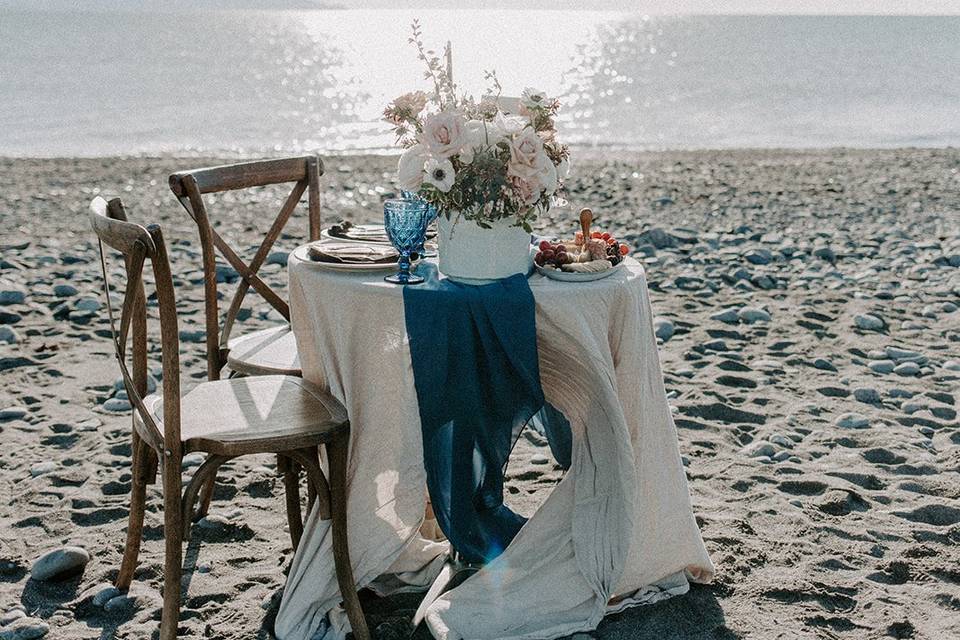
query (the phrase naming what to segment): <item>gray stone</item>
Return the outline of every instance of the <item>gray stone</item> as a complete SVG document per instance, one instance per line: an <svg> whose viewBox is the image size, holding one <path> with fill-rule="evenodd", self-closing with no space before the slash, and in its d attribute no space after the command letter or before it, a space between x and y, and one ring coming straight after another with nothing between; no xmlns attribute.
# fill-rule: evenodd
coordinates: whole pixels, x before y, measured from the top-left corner
<svg viewBox="0 0 960 640"><path fill-rule="evenodd" d="M27 617L26 612L22 609L14 608L0 615L0 626L6 626L11 624L16 620Z"/></svg>
<svg viewBox="0 0 960 640"><path fill-rule="evenodd" d="M924 402L912 401L902 402L900 409L901 411L909 415L911 415L917 412L927 409L929 405Z"/></svg>
<svg viewBox="0 0 960 640"><path fill-rule="evenodd" d="M139 608L140 603L140 599L135 596L127 594L119 594L108 600L103 606L104 610L111 613L124 612L131 612Z"/></svg>
<svg viewBox="0 0 960 640"><path fill-rule="evenodd" d="M78 291L76 287L68 283L58 283L53 286L53 292L56 297L65 298L77 295Z"/></svg>
<svg viewBox="0 0 960 640"><path fill-rule="evenodd" d="M919 365L913 362L904 362L894 367L894 373L903 376L916 376L920 371Z"/></svg>
<svg viewBox="0 0 960 640"><path fill-rule="evenodd" d="M837 369L830 361L823 358L818 358L814 360L813 365L815 368L826 371L837 372Z"/></svg>
<svg viewBox="0 0 960 640"><path fill-rule="evenodd" d="M764 274L758 277L754 278L751 282L756 286L767 291L776 287L776 283L774 279L769 276Z"/></svg>
<svg viewBox="0 0 960 640"><path fill-rule="evenodd" d="M121 594L120 590L111 584L101 584L94 588L95 590L92 600L93 606L102 607L112 599Z"/></svg>
<svg viewBox="0 0 960 640"><path fill-rule="evenodd" d="M788 448L792 448L794 443L791 439L782 434L778 433L774 433L767 439L772 443L782 447Z"/></svg>
<svg viewBox="0 0 960 640"><path fill-rule="evenodd" d="M55 461L51 461L47 461L41 462L33 465L30 470L31 477L37 477L57 470L58 465Z"/></svg>
<svg viewBox="0 0 960 640"><path fill-rule="evenodd" d="M855 399L860 402L871 404L876 404L880 403L881 399L880 393L874 388L868 387L854 388L853 394Z"/></svg>
<svg viewBox="0 0 960 640"><path fill-rule="evenodd" d="M76 430L79 432L89 432L96 431L104 423L96 418L92 418L81 422L76 425Z"/></svg>
<svg viewBox="0 0 960 640"><path fill-rule="evenodd" d="M231 283L236 282L239 278L239 274L232 266L221 264L217 264L215 268L216 278L217 283Z"/></svg>
<svg viewBox="0 0 960 640"><path fill-rule="evenodd" d="M0 310L0 325L5 325L16 324L22 320L22 316L16 313L5 311Z"/></svg>
<svg viewBox="0 0 960 640"><path fill-rule="evenodd" d="M919 352L892 346L885 347L886 356L891 359L898 362L907 360L914 361L925 360L925 356Z"/></svg>
<svg viewBox="0 0 960 640"><path fill-rule="evenodd" d="M704 349L715 351L727 351L728 349L727 344L722 340L718 339L716 340L708 341L702 345Z"/></svg>
<svg viewBox="0 0 960 640"><path fill-rule="evenodd" d="M668 319L660 317L654 319L654 328L656 337L665 342L669 340L674 334L675 328L673 323Z"/></svg>
<svg viewBox="0 0 960 640"><path fill-rule="evenodd" d="M960 360L948 360L943 363L943 368L947 370L952 371L960 372Z"/></svg>
<svg viewBox="0 0 960 640"><path fill-rule="evenodd" d="M878 316L871 314L857 314L854 319L854 324L859 328L863 330L875 331L879 331L883 329L886 323Z"/></svg>
<svg viewBox="0 0 960 640"><path fill-rule="evenodd" d="M766 311L762 309L754 307L744 307L737 312L739 320L748 324L752 324L756 322L770 322L771 318L770 314Z"/></svg>
<svg viewBox="0 0 960 640"><path fill-rule="evenodd" d="M842 414L836 419L835 423L839 428L860 429L869 427L870 423L869 419L861 414L851 412Z"/></svg>
<svg viewBox="0 0 960 640"><path fill-rule="evenodd" d="M196 526L210 530L228 528L231 526L231 522L224 516L216 514L209 514L196 522Z"/></svg>
<svg viewBox="0 0 960 640"><path fill-rule="evenodd" d="M289 255L287 252L281 251L273 251L267 256L265 263L268 264L275 264L283 266L287 266Z"/></svg>
<svg viewBox="0 0 960 640"><path fill-rule="evenodd" d="M679 275L674 280L674 284L680 289L690 291L701 289L705 286L706 282L701 278L697 276Z"/></svg>
<svg viewBox="0 0 960 640"><path fill-rule="evenodd" d="M829 247L818 247L813 250L813 255L820 258L832 263L836 261L836 255L833 249Z"/></svg>
<svg viewBox="0 0 960 640"><path fill-rule="evenodd" d="M652 228L640 234L638 244L651 244L657 249L671 248L676 246L676 240L668 232L661 228Z"/></svg>
<svg viewBox="0 0 960 640"><path fill-rule="evenodd" d="M21 419L27 416L28 410L22 407L12 406L0 410L0 422Z"/></svg>
<svg viewBox="0 0 960 640"><path fill-rule="evenodd" d="M12 305L25 303L26 299L26 291L20 288L11 288L13 287L0 290L0 305Z"/></svg>
<svg viewBox="0 0 960 640"><path fill-rule="evenodd" d="M546 456L539 453L535 453L530 457L530 462L535 465L544 465L549 463L550 459Z"/></svg>
<svg viewBox="0 0 960 640"><path fill-rule="evenodd" d="M16 330L9 326L5 325L0 325L0 343L15 344L20 341L20 337Z"/></svg>
<svg viewBox="0 0 960 640"><path fill-rule="evenodd" d="M778 361L765 359L761 359L752 362L752 367L758 370L769 372L784 370L784 365Z"/></svg>
<svg viewBox="0 0 960 640"><path fill-rule="evenodd" d="M764 441L756 441L744 447L741 451L750 457L756 458L761 457L773 458L777 451L772 443Z"/></svg>
<svg viewBox="0 0 960 640"><path fill-rule="evenodd" d="M182 342L195 343L201 343L205 341L205 337L206 335L204 330L179 330L179 337Z"/></svg>
<svg viewBox="0 0 960 640"><path fill-rule="evenodd" d="M888 390L888 395L893 398L912 398L916 393L912 391L905 389L895 387Z"/></svg>
<svg viewBox="0 0 960 640"><path fill-rule="evenodd" d="M83 311L92 312L100 310L103 304L97 298L89 297L85 297L78 300L74 303L74 309L78 311Z"/></svg>
<svg viewBox="0 0 960 640"><path fill-rule="evenodd" d="M759 265L765 265L770 263L773 257L772 252L764 248L757 249L754 249L748 252L744 256L745 259L752 264Z"/></svg>
<svg viewBox="0 0 960 640"><path fill-rule="evenodd" d="M102 408L107 411L120 413L123 412L130 411L132 407L128 399L115 397L107 400L103 403Z"/></svg>
<svg viewBox="0 0 960 640"><path fill-rule="evenodd" d="M891 373L896 366L893 360L873 360L868 365L869 368L876 373L884 374Z"/></svg>
<svg viewBox="0 0 960 640"><path fill-rule="evenodd" d="M735 308L729 308L715 313L710 316L711 319L730 324L736 324L739 322L738 313Z"/></svg>
<svg viewBox="0 0 960 640"><path fill-rule="evenodd" d="M30 617L21 617L8 626L0 629L0 640L35 640L46 636L49 631L48 624L39 619Z"/></svg>
<svg viewBox="0 0 960 640"><path fill-rule="evenodd" d="M792 454L788 451L783 450L777 453L773 458L776 462L782 462L792 457Z"/></svg>
<svg viewBox="0 0 960 640"><path fill-rule="evenodd" d="M90 559L89 553L81 547L67 546L49 552L34 562L31 571L31 577L36 580L45 581L70 576L83 571Z"/></svg>

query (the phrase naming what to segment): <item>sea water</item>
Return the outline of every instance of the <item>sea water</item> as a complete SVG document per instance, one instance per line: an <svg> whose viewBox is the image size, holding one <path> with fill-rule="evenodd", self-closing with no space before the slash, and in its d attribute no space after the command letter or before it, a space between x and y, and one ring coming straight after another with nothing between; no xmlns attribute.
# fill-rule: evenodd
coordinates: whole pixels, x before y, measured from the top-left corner
<svg viewBox="0 0 960 640"><path fill-rule="evenodd" d="M379 116L385 104L401 92L430 88L408 38L412 19L420 18L426 44L439 50L449 38L452 44L455 79L464 91L479 96L486 91L485 71L495 69L506 95L518 95L526 85L543 89L562 99L561 133L569 143L614 148L833 147L955 146L960 144L960 17L724 16L657 16L604 12L541 11L337 10L287 11L16 11L0 8L0 156L77 156L171 152L230 152L253 153L373 150L389 148L394 141Z"/></svg>

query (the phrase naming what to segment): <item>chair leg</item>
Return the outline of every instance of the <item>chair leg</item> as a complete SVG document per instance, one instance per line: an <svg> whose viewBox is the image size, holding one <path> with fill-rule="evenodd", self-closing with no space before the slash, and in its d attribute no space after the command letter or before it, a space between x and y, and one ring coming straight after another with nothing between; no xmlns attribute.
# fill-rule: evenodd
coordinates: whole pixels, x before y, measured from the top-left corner
<svg viewBox="0 0 960 640"><path fill-rule="evenodd" d="M163 458L164 515L165 558L164 567L163 604L161 623L160 640L176 640L179 621L182 572L182 545L183 535L181 483L181 463L179 456Z"/></svg>
<svg viewBox="0 0 960 640"><path fill-rule="evenodd" d="M151 461L149 447L142 441L135 430L132 443L131 498L125 548L119 572L114 585L121 590L129 589L136 567L142 541L147 481L151 471Z"/></svg>
<svg viewBox="0 0 960 640"><path fill-rule="evenodd" d="M208 514L215 488L216 477L215 473L204 485L201 492L198 506L194 516L195 521L204 517Z"/></svg>
<svg viewBox="0 0 960 640"><path fill-rule="evenodd" d="M329 482L331 498L331 520L333 548L336 574L344 605L356 640L370 640L370 635L357 592L349 551L347 529L346 472L349 447L348 436L338 438L327 444L327 452L329 460Z"/></svg>
<svg viewBox="0 0 960 640"><path fill-rule="evenodd" d="M293 550L297 550L303 531L303 525L301 511L299 488L299 466L291 459L278 455L278 468L282 473L285 490L286 508L288 524Z"/></svg>
<svg viewBox="0 0 960 640"><path fill-rule="evenodd" d="M314 482L312 482L308 473L307 482L308 497L307 508L307 515L308 517L317 499L317 488ZM319 458L317 448L312 448L312 450L308 452L308 454L319 469Z"/></svg>

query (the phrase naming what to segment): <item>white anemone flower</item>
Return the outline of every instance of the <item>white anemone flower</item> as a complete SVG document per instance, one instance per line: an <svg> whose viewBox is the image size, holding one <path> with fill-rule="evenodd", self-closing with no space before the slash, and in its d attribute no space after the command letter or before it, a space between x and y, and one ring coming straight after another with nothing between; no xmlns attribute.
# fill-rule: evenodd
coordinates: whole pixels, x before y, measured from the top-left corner
<svg viewBox="0 0 960 640"><path fill-rule="evenodd" d="M423 175L423 182L430 184L437 188L440 192L447 193L452 188L455 180L455 171L452 162L447 159L441 159L431 158L426 162Z"/></svg>

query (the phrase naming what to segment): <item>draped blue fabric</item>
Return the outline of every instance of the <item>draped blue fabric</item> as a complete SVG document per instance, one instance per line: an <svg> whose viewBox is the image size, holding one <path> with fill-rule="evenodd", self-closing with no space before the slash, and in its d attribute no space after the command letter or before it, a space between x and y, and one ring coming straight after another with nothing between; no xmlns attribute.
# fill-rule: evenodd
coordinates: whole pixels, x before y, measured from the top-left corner
<svg viewBox="0 0 960 640"><path fill-rule="evenodd" d="M422 263L417 269L427 282L403 288L405 316L422 428L424 461L431 500L438 523L454 547L469 562L487 562L501 553L526 521L503 504L503 476L510 453L524 425L538 414L548 436L553 433L558 461L565 454L569 465L569 427L557 410L544 408L537 352L534 298L525 276L519 274L487 285L465 285L438 278L436 266Z"/></svg>

